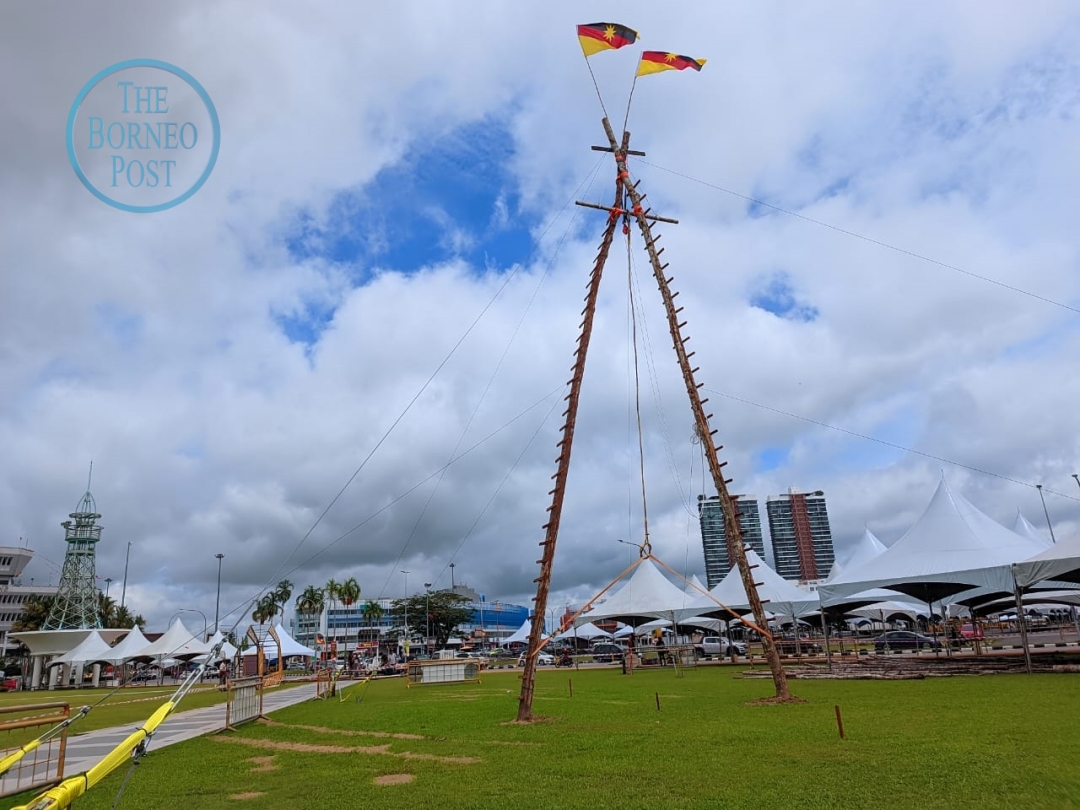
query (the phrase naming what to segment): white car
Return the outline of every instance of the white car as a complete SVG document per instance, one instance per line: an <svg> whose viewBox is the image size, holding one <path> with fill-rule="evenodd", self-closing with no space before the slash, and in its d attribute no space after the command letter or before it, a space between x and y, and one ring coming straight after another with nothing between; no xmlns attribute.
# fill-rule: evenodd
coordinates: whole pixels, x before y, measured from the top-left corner
<svg viewBox="0 0 1080 810"><path fill-rule="evenodd" d="M537 661L538 665L555 665L555 656L549 653L541 651L537 655ZM525 664L526 654L523 653L518 659L518 666L524 666Z"/></svg>

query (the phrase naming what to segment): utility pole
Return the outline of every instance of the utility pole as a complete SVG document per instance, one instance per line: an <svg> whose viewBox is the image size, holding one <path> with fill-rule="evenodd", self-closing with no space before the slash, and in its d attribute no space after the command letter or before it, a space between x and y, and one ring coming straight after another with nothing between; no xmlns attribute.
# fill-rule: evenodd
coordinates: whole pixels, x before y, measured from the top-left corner
<svg viewBox="0 0 1080 810"><path fill-rule="evenodd" d="M1043 488L1042 484L1037 484L1036 487L1039 493L1047 522L1051 538L1053 543L1056 544L1056 539L1048 511L1047 509L1043 492Z"/></svg>
<svg viewBox="0 0 1080 810"><path fill-rule="evenodd" d="M408 575L412 572L403 570L401 571L405 576L405 586L404 613L405 636L406 636L405 644L404 648L407 656L409 631L408 618Z"/></svg>
<svg viewBox="0 0 1080 810"><path fill-rule="evenodd" d="M215 613L215 622L214 627L215 635L218 631L219 627L220 592L221 588L221 573L222 561L225 555L222 553L217 553L215 556L218 561L217 584L217 591Z"/></svg>
<svg viewBox="0 0 1080 810"><path fill-rule="evenodd" d="M105 578L106 588L105 594L106 598L108 598L111 582L114 580L110 577Z"/></svg>
<svg viewBox="0 0 1080 810"><path fill-rule="evenodd" d="M454 576L454 570L456 566L456 563L452 562L449 565L450 570L452 579L452 584L451 593L456 593L456 590Z"/></svg>
<svg viewBox="0 0 1080 810"><path fill-rule="evenodd" d="M711 429L704 407L707 400L700 397L701 383L696 383L690 360L694 353L686 350L687 338L680 333L686 322L679 320L683 307L676 307L674 300L678 293L670 290L671 279L665 273L667 266L659 261L664 248L657 249L658 236L652 235L651 222L678 222L654 215L642 206L644 197L628 179L627 155L645 155L628 149L630 133L623 131L621 145L618 141L607 118L602 121L609 144L592 150L613 153L617 168L614 206L608 208L590 203L577 204L608 211L608 220L589 282L568 393L558 457L548 521L544 526L545 538L541 543L540 576L534 580L537 584L534 613L542 617L546 614L552 567L560 522L586 357L590 341L600 282L619 219L623 221L623 233L629 235L629 220L634 219L640 229L665 308L672 340L689 398L697 432L700 437L724 514L729 557L738 567L756 624L762 629L762 641L773 678L777 700L790 700L791 696L776 646L768 632L764 610L745 552L738 515L737 498L731 495L727 486L732 480L724 478L713 437L718 431ZM531 721L537 657L543 634L542 622L534 622L531 630L522 681L517 721Z"/></svg>
<svg viewBox="0 0 1080 810"><path fill-rule="evenodd" d="M126 588L128 576L128 571L130 556L130 552L132 543L128 540L125 562L124 574L122 588L122 593L120 607L124 607L126 598Z"/></svg>
<svg viewBox="0 0 1080 810"><path fill-rule="evenodd" d="M425 651L429 651L432 646L430 628L430 621L431 617L430 612L430 590L432 583L424 583L425 589L425 604L426 610L425 633Z"/></svg>

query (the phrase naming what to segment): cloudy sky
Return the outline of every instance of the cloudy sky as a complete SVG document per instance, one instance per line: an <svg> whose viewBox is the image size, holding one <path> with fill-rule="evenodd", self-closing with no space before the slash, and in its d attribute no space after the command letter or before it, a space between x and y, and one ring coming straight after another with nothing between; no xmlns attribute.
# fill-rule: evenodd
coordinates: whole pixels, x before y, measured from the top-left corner
<svg viewBox="0 0 1080 810"><path fill-rule="evenodd" d="M601 108L573 26L610 18L640 31L639 45L589 60L615 128L620 126L641 47L708 58L705 70L642 77L627 122L643 158L630 163L655 211L681 222L659 228L735 491L763 497L795 488L825 491L839 553L868 526L887 544L898 538L923 510L942 476L988 514L1010 525L1018 509L1045 530L1036 483L1042 483L1058 537L1079 532L1080 293L1074 199L1080 179L1076 120L1080 110L1080 13L1072 3L945 3L919 8L862 4L480 3L315 4L239 0L175 4L5 4L0 11L0 522L4 544L28 543L39 554L26 576L56 582L64 551L60 523L80 500L93 459L93 493L104 519L97 571L116 597L131 542L127 602L159 631L178 608L213 614L218 552L223 554L222 615L286 574L298 587L356 575L365 597L400 595L432 583L468 582L493 600L529 602L581 303L605 216L571 202L611 200L613 165L588 147L602 143ZM693 504L703 490L701 459L657 292L635 231L631 255L618 243L607 268L587 372L555 571L555 604L589 597L630 562L642 537L628 291L636 297L651 541L658 555L688 574L704 568ZM220 117L220 150L210 179L185 203L155 214L128 213L97 200L77 178L64 147L68 112L84 84L109 65L142 57L178 65L204 86Z"/></svg>

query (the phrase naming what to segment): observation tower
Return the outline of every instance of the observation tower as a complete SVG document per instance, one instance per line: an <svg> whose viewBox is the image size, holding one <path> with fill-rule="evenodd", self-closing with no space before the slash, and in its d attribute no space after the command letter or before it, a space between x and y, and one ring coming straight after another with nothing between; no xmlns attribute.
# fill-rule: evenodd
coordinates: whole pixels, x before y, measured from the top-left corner
<svg viewBox="0 0 1080 810"><path fill-rule="evenodd" d="M65 531L66 551L58 591L52 608L42 630L102 629L98 608L98 589L96 583L96 548L103 527L95 523L101 516L97 511L96 503L88 488L75 511L68 516L72 519L61 523Z"/></svg>

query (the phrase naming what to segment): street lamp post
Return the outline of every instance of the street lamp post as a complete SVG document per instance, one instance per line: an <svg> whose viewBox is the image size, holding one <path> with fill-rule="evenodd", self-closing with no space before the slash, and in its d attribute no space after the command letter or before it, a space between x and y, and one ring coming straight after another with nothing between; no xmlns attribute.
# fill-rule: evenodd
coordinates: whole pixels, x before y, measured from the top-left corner
<svg viewBox="0 0 1080 810"><path fill-rule="evenodd" d="M1048 526L1052 542L1056 544L1056 540L1048 511L1046 505L1043 493L1043 489L1041 484L1037 484L1036 487L1039 492Z"/></svg>
<svg viewBox="0 0 1080 810"><path fill-rule="evenodd" d="M126 598L126 588L128 576L128 571L130 556L130 552L132 543L128 540L125 562L124 574L122 588L122 593L120 607L124 607Z"/></svg>
<svg viewBox="0 0 1080 810"><path fill-rule="evenodd" d="M405 643L404 647L406 656L408 655L408 638L409 634L408 613L408 575L412 572L405 570L400 571L405 575L405 594L404 609Z"/></svg>
<svg viewBox="0 0 1080 810"><path fill-rule="evenodd" d="M1080 485L1080 474L1073 473L1072 476L1076 481L1078 485L1079 487Z"/></svg>
<svg viewBox="0 0 1080 810"><path fill-rule="evenodd" d="M110 577L105 578L106 588L105 594L106 598L108 598L111 582L114 580Z"/></svg>
<svg viewBox="0 0 1080 810"><path fill-rule="evenodd" d="M221 571L222 561L225 555L221 553L214 555L218 561L217 590L215 613L215 635L218 631L219 627L220 592L221 586Z"/></svg>
<svg viewBox="0 0 1080 810"><path fill-rule="evenodd" d="M426 618L425 627L425 651L430 653L430 648L434 646L431 641L430 626L430 621L431 617L430 612L430 590L432 583L425 583Z"/></svg>

